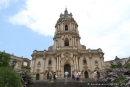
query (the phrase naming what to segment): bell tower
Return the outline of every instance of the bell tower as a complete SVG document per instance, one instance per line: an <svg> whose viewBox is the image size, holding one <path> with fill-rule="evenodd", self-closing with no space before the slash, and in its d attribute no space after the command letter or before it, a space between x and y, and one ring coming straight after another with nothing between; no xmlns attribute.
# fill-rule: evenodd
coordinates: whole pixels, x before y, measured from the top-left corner
<svg viewBox="0 0 130 87"><path fill-rule="evenodd" d="M61 48L65 49L67 48L72 49L70 48L75 49L80 49L81 47L80 42L80 38L78 29L78 25L76 21L74 19L72 13L68 14L67 8L66 8L63 15L61 12L60 17L56 23L55 26L55 34L53 39L54 41L54 49L63 49Z"/></svg>

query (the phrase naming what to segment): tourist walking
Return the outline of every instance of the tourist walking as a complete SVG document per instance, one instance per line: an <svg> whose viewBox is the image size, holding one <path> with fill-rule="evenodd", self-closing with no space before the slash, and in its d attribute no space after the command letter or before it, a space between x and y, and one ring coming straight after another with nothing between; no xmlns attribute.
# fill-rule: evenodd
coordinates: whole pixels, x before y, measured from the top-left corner
<svg viewBox="0 0 130 87"><path fill-rule="evenodd" d="M81 81L81 72L79 70L78 75L79 73L79 81Z"/></svg>
<svg viewBox="0 0 130 87"><path fill-rule="evenodd" d="M73 71L72 73L72 78L73 82L75 80L75 76Z"/></svg>
<svg viewBox="0 0 130 87"><path fill-rule="evenodd" d="M65 74L65 81L67 81L67 78L69 73L66 71Z"/></svg>
<svg viewBox="0 0 130 87"><path fill-rule="evenodd" d="M79 73L77 71L76 76L76 81L79 81Z"/></svg>
<svg viewBox="0 0 130 87"><path fill-rule="evenodd" d="M51 82L52 76L52 72L50 70L49 72L49 82Z"/></svg>
<svg viewBox="0 0 130 87"><path fill-rule="evenodd" d="M94 73L93 73L95 81L96 83L98 80L97 75L97 71L95 70L94 69Z"/></svg>
<svg viewBox="0 0 130 87"><path fill-rule="evenodd" d="M56 82L57 76L55 71L53 76L54 82Z"/></svg>

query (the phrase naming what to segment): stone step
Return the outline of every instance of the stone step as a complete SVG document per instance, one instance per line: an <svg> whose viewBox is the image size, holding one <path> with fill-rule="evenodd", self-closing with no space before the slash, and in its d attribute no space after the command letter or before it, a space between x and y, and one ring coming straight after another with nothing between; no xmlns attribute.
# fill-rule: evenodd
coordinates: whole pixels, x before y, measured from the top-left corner
<svg viewBox="0 0 130 87"><path fill-rule="evenodd" d="M96 83L92 82L94 83L90 82L45 82L41 83L34 83L27 86L28 87L110 87L108 84L99 82L100 83Z"/></svg>
<svg viewBox="0 0 130 87"><path fill-rule="evenodd" d="M80 81L75 81L70 78L69 79L68 77L66 82L65 78L57 78L56 82L53 81L53 79L50 83L48 80L36 80L35 83L29 85L26 87L111 87L107 85L109 84L104 83L101 81L100 81L97 83L94 82L94 79L83 79Z"/></svg>

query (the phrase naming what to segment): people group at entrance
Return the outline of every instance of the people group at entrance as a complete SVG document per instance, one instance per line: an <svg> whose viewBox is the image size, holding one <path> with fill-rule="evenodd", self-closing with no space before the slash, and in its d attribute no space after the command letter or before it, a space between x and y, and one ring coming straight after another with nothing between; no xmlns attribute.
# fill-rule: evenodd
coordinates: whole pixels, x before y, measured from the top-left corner
<svg viewBox="0 0 130 87"><path fill-rule="evenodd" d="M73 81L81 81L81 72L80 71L75 74L73 73L75 72L72 72L72 76L71 77ZM52 81L52 77L53 78L55 82L56 80L58 76L57 77L56 72L53 72L53 74L50 70L49 75L49 82ZM99 82L98 81L100 77L100 73L95 70L94 69L94 73L93 74L95 82ZM65 80L66 82L69 74L69 72L65 71L64 76L65 74Z"/></svg>
<svg viewBox="0 0 130 87"><path fill-rule="evenodd" d="M72 72L72 76L71 77L73 81L80 81L81 74L80 70L79 72L77 72L75 76L74 72ZM67 81L67 78L69 73L66 71L65 74L65 81Z"/></svg>
<svg viewBox="0 0 130 87"><path fill-rule="evenodd" d="M49 75L49 82L51 82L53 77L54 81L56 81L57 76L55 71L54 73L53 71L53 74L50 70Z"/></svg>

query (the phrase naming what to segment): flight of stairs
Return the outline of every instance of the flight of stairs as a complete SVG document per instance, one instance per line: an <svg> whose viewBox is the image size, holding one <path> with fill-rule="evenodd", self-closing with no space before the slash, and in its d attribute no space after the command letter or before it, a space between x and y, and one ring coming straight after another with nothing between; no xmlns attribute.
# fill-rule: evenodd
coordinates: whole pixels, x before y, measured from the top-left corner
<svg viewBox="0 0 130 87"><path fill-rule="evenodd" d="M58 78L56 82L51 81L50 83L48 80L39 80L35 81L35 83L30 84L26 87L111 87L107 85L107 84L100 81L97 83L94 82L94 79L83 79L80 81L75 81L70 78L67 79L67 81L63 78Z"/></svg>

